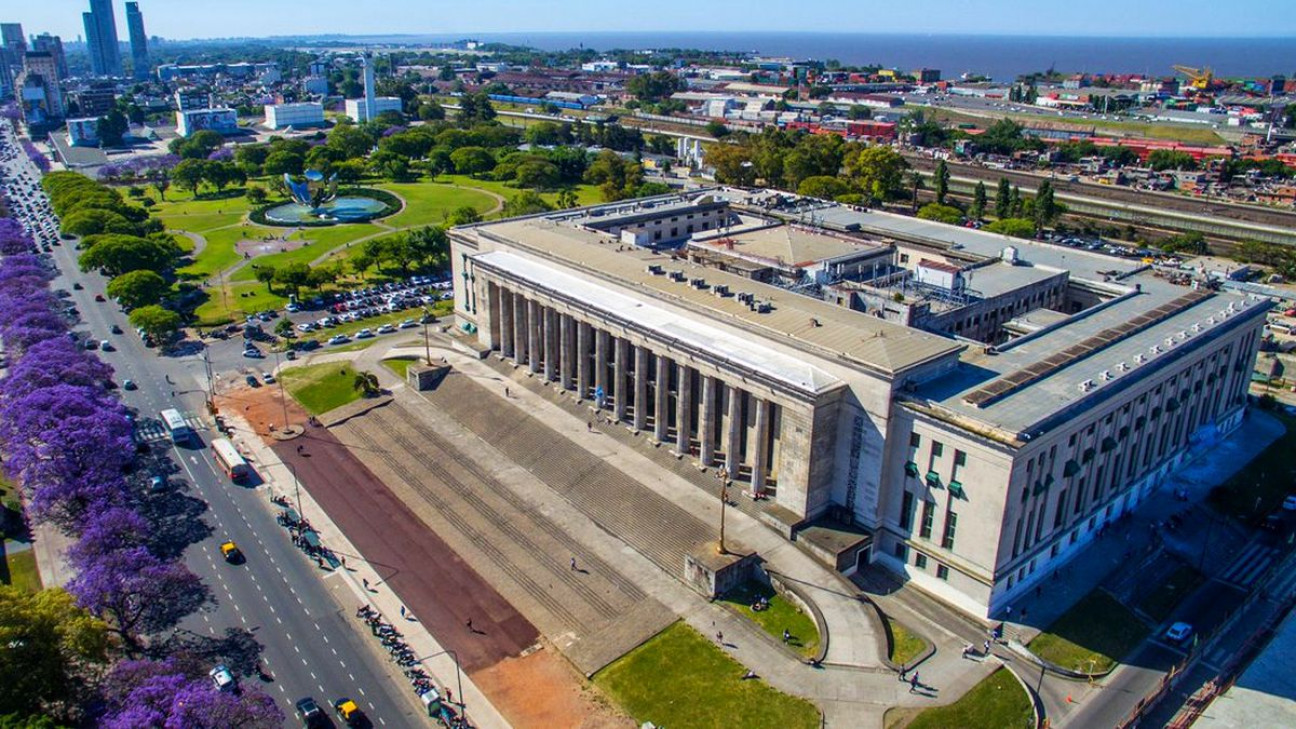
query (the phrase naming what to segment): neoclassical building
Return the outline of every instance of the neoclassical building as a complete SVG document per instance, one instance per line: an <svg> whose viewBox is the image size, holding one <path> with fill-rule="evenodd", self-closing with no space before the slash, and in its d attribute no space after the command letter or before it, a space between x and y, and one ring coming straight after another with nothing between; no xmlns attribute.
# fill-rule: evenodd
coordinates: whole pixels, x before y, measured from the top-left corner
<svg viewBox="0 0 1296 729"><path fill-rule="evenodd" d="M457 327L483 347L592 403L636 431L732 478L760 500L769 520L795 539L826 523L856 534L831 559L842 570L877 562L966 611L987 616L1081 548L1102 524L1131 508L1164 479L1193 447L1227 432L1239 422L1267 302L1166 276L1144 262L1042 244L766 192L715 189L462 227L451 231Z"/></svg>

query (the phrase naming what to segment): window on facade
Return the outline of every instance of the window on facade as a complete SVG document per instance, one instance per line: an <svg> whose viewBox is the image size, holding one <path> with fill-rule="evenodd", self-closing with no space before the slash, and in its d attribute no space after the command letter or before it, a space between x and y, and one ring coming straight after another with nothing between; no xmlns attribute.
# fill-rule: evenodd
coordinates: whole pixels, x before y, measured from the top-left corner
<svg viewBox="0 0 1296 729"><path fill-rule="evenodd" d="M943 456L943 444L937 441L933 441L932 448L932 456L934 460Z"/></svg>
<svg viewBox="0 0 1296 729"><path fill-rule="evenodd" d="M928 559L927 555L920 553L916 553L914 562L916 567L923 570L927 569Z"/></svg>
<svg viewBox="0 0 1296 729"><path fill-rule="evenodd" d="M914 507L914 497L912 493L906 490L903 495L902 502L902 507L899 521L901 529L910 529L912 524L912 514Z"/></svg>
<svg viewBox="0 0 1296 729"><path fill-rule="evenodd" d="M949 576L949 569L946 565L937 564L936 575L939 579L947 581Z"/></svg>
<svg viewBox="0 0 1296 729"><path fill-rule="evenodd" d="M941 542L942 548L950 550L954 549L956 529L957 525L957 514L952 511L948 511L946 516L944 532Z"/></svg>
<svg viewBox="0 0 1296 729"><path fill-rule="evenodd" d="M921 517L920 533L920 537L924 539L930 539L932 535L934 519L935 502L928 500L924 500Z"/></svg>
<svg viewBox="0 0 1296 729"><path fill-rule="evenodd" d="M1060 528L1064 522L1067 503L1067 491L1064 489L1059 495L1054 519L1053 528Z"/></svg>
<svg viewBox="0 0 1296 729"><path fill-rule="evenodd" d="M895 543L894 553L896 557L902 561L907 561L908 553L908 546L902 542Z"/></svg>
<svg viewBox="0 0 1296 729"><path fill-rule="evenodd" d="M913 431L910 436L909 444L911 449L916 449L920 447L921 443L921 435Z"/></svg>

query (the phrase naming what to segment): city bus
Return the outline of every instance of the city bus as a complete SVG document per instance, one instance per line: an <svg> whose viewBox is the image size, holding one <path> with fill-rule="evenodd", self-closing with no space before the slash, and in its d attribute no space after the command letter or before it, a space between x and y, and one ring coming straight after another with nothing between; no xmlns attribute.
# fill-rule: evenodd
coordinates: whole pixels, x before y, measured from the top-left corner
<svg viewBox="0 0 1296 729"><path fill-rule="evenodd" d="M246 478L251 472L250 467L230 440L221 438L213 440L211 445L215 462L221 470L231 481L238 482Z"/></svg>
<svg viewBox="0 0 1296 729"><path fill-rule="evenodd" d="M174 443L187 442L191 440L194 434L187 422L180 412L175 409L167 409L160 412L160 418L169 436Z"/></svg>

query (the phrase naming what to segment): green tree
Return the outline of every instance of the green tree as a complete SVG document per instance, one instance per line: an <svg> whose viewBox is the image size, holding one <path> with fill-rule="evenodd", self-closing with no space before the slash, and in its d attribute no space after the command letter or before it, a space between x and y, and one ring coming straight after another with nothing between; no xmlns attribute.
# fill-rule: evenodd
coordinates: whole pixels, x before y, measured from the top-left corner
<svg viewBox="0 0 1296 729"><path fill-rule="evenodd" d="M304 155L284 150L271 153L266 159L263 168L265 174L277 177L287 174L300 175L304 169Z"/></svg>
<svg viewBox="0 0 1296 729"><path fill-rule="evenodd" d="M171 180L182 189L189 189L196 197L198 188L206 178L206 169L209 163L206 159L184 159L171 170Z"/></svg>
<svg viewBox="0 0 1296 729"><path fill-rule="evenodd" d="M974 220L980 220L984 217L987 203L987 189L983 182L978 182L974 192L972 204L969 210L969 216Z"/></svg>
<svg viewBox="0 0 1296 729"><path fill-rule="evenodd" d="M114 108L109 113L98 120L96 127L101 147L113 147L120 146L123 142L124 135L128 131L129 125L127 118L120 110Z"/></svg>
<svg viewBox="0 0 1296 729"><path fill-rule="evenodd" d="M165 194L170 185L169 173L157 177L152 181L153 186L157 191L161 200L165 202Z"/></svg>
<svg viewBox="0 0 1296 729"><path fill-rule="evenodd" d="M367 371L356 372L353 382L353 389L361 392L364 397L371 397L375 396L381 392L378 377L371 372Z"/></svg>
<svg viewBox="0 0 1296 729"><path fill-rule="evenodd" d="M751 187L755 185L757 173L753 159L752 149L747 145L720 143L705 147L705 162L714 169L717 183L746 187Z"/></svg>
<svg viewBox="0 0 1296 729"><path fill-rule="evenodd" d="M852 120L868 120L872 118L872 111L868 107L860 105L852 105L848 111L848 118Z"/></svg>
<svg viewBox="0 0 1296 729"><path fill-rule="evenodd" d="M1046 179L1041 182L1037 189L1033 210L1037 228L1042 229L1054 223L1060 214L1057 203L1055 201L1052 183Z"/></svg>
<svg viewBox="0 0 1296 729"><path fill-rule="evenodd" d="M962 222L963 214L958 208L951 206L933 202L925 205L918 211L917 217L921 219L935 221L949 224L956 225Z"/></svg>
<svg viewBox="0 0 1296 729"><path fill-rule="evenodd" d="M113 210L94 208L77 210L62 218L60 229L63 234L83 237L105 233L134 234L138 232L138 227L132 222Z"/></svg>
<svg viewBox="0 0 1296 729"><path fill-rule="evenodd" d="M705 125L705 129L709 135L716 139L721 139L727 136L730 132L729 128L722 121L713 119Z"/></svg>
<svg viewBox="0 0 1296 729"><path fill-rule="evenodd" d="M1019 238L1033 238L1036 231L1035 221L1029 219L1017 218L1003 218L987 224L983 229L988 232L1001 234Z"/></svg>
<svg viewBox="0 0 1296 729"><path fill-rule="evenodd" d="M532 190L524 190L505 203L503 214L507 217L515 217L550 211L554 208L548 203L536 192Z"/></svg>
<svg viewBox="0 0 1296 729"><path fill-rule="evenodd" d="M935 196L935 201L942 206L946 205L949 188L950 173L946 161L942 159L937 162L933 177L933 188Z"/></svg>
<svg viewBox="0 0 1296 729"><path fill-rule="evenodd" d="M276 269L274 266L265 264L253 264L252 268L254 276L257 281L266 285L268 293L274 294L273 285L276 279Z"/></svg>
<svg viewBox="0 0 1296 729"><path fill-rule="evenodd" d="M359 126L354 124L340 124L332 130L327 139L326 146L338 154L341 160L361 158L365 156L373 149L375 142L373 138Z"/></svg>
<svg viewBox="0 0 1296 729"><path fill-rule="evenodd" d="M905 171L909 166L902 156L892 147L873 145L846 156L844 163L848 175L854 183L856 189L871 199L884 201L894 199L903 188Z"/></svg>
<svg viewBox="0 0 1296 729"><path fill-rule="evenodd" d="M446 225L451 227L470 224L480 222L482 218L480 212L474 207L470 205L464 205L455 209L448 214L446 220Z"/></svg>
<svg viewBox="0 0 1296 729"><path fill-rule="evenodd" d="M625 85L626 91L642 102L649 103L656 103L685 88L685 84L683 80L666 71L659 71L647 74L640 74L629 79Z"/></svg>
<svg viewBox="0 0 1296 729"><path fill-rule="evenodd" d="M340 265L336 264L323 264L310 269L307 280L306 285L318 291L322 292L324 286L335 283L341 278L342 273Z"/></svg>
<svg viewBox="0 0 1296 729"><path fill-rule="evenodd" d="M180 249L170 237L141 238L134 236L108 234L89 238L85 240L89 247L80 254L78 261L82 271L101 270L109 276L119 276L129 271L146 270L163 273L171 269L180 255Z"/></svg>
<svg viewBox="0 0 1296 729"><path fill-rule="evenodd" d="M1007 178L1001 177L998 182L994 210L995 217L1001 219L1009 217L1011 212L1011 186Z"/></svg>
<svg viewBox="0 0 1296 729"><path fill-rule="evenodd" d="M309 264L303 262L293 262L276 269L274 279L275 283L281 285L291 293L295 295L299 292L300 288L308 284L310 272Z"/></svg>
<svg viewBox="0 0 1296 729"><path fill-rule="evenodd" d="M826 200L833 200L840 196L848 193L850 189L846 183L837 177L823 176L814 176L803 179L795 191L800 195Z"/></svg>
<svg viewBox="0 0 1296 729"><path fill-rule="evenodd" d="M109 297L118 300L127 310L159 303L170 287L162 276L152 270L135 270L123 274L111 280L105 290Z"/></svg>
<svg viewBox="0 0 1296 729"><path fill-rule="evenodd" d="M295 336L292 320L285 317L279 319L274 328L274 332L278 337L289 338Z"/></svg>
<svg viewBox="0 0 1296 729"><path fill-rule="evenodd" d="M267 192L265 188L257 185L251 185L246 188L245 195L250 204L254 206L259 206L265 204L267 197Z"/></svg>
<svg viewBox="0 0 1296 729"><path fill-rule="evenodd" d="M129 320L132 326L143 331L150 336L159 341L165 340L181 327L181 318L179 314L159 305L150 305L136 309L130 313Z"/></svg>
<svg viewBox="0 0 1296 729"><path fill-rule="evenodd" d="M4 646L0 667L0 705L5 713L35 716L61 717L71 723L72 710L81 702L89 698L89 689L101 665L107 662L108 637L106 625L75 604L70 594L59 588L46 589L35 593L4 585L0 589L0 645ZM44 726L38 722L26 726Z"/></svg>
<svg viewBox="0 0 1296 729"><path fill-rule="evenodd" d="M457 149L449 156L456 171L461 174L475 175L490 171L495 165L495 158L484 148L477 146L470 146Z"/></svg>
<svg viewBox="0 0 1296 729"><path fill-rule="evenodd" d="M560 209L569 209L578 207L579 203L576 193L571 188L566 188L558 192L556 202L556 206Z"/></svg>
<svg viewBox="0 0 1296 729"><path fill-rule="evenodd" d="M1148 156L1147 163L1154 171L1177 170L1193 170L1197 168L1197 162L1189 153L1175 150L1160 149L1152 151Z"/></svg>

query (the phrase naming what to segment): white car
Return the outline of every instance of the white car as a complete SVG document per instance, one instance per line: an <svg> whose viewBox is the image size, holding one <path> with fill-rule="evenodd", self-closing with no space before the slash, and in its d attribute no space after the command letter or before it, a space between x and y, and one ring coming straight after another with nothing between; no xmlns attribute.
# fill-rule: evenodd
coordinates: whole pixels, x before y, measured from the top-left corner
<svg viewBox="0 0 1296 729"><path fill-rule="evenodd" d="M397 326L401 329L413 328L419 326L418 322L413 319L407 319L400 322L401 323Z"/></svg>
<svg viewBox="0 0 1296 729"><path fill-rule="evenodd" d="M392 333L397 331L397 329L394 325L390 324L386 324L381 326L377 330L377 334L387 334Z"/></svg>
<svg viewBox="0 0 1296 729"><path fill-rule="evenodd" d="M374 332L368 328L364 328L355 334L356 339L362 339L371 338L375 336Z"/></svg>
<svg viewBox="0 0 1296 729"><path fill-rule="evenodd" d="M269 372L263 372L262 377L263 383L270 384L275 382L275 378L273 374Z"/></svg>
<svg viewBox="0 0 1296 729"><path fill-rule="evenodd" d="M315 329L316 325L307 321L306 323L298 324L296 327L297 330L304 333L312 331Z"/></svg>
<svg viewBox="0 0 1296 729"><path fill-rule="evenodd" d="M235 688L235 679L232 673L224 664L215 667L208 673L215 687L221 691L233 691Z"/></svg>
<svg viewBox="0 0 1296 729"><path fill-rule="evenodd" d="M328 340L328 344L333 345L343 344L349 342L350 338L343 334L339 334L332 337Z"/></svg>

